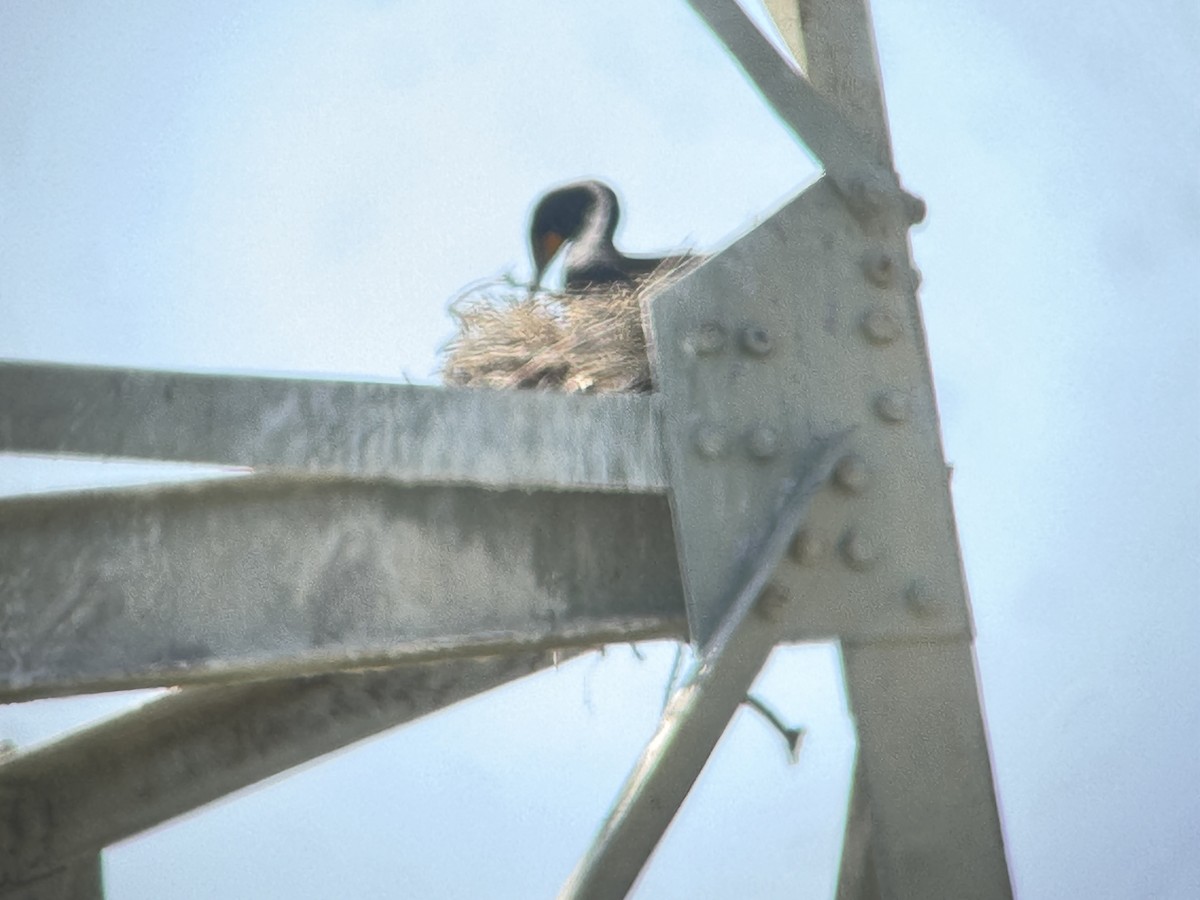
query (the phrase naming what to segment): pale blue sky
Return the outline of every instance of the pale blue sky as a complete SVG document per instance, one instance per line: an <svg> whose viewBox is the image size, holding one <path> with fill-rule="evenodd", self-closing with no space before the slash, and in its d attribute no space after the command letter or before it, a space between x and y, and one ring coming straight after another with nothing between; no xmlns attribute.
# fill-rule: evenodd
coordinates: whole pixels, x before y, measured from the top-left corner
<svg viewBox="0 0 1200 900"><path fill-rule="evenodd" d="M631 251L720 246L810 181L815 169L683 2L494 3L482 8L376 2L74 3L25 0L0 8L0 357L167 368L334 374L429 381L450 327L444 304L464 283L508 270L526 278L525 213L545 186L587 173L618 185L627 208L619 240ZM1150 4L876 2L874 12L899 172L931 210L913 239L978 638L979 665L1015 884L1021 898L1190 898L1200 895L1200 474L1200 306L1193 265L1200 250L1200 13L1190 0ZM461 706L108 852L110 898L550 896L576 861L654 723L671 653L657 646L643 664L621 647ZM639 897L830 895L852 746L832 652L818 647L778 658L760 687L791 719L812 729L800 765L787 767L777 738L749 714L737 720L643 880ZM0 708L0 736L34 741L107 705L94 699ZM119 476L65 464L0 459L0 487L9 492Z"/></svg>

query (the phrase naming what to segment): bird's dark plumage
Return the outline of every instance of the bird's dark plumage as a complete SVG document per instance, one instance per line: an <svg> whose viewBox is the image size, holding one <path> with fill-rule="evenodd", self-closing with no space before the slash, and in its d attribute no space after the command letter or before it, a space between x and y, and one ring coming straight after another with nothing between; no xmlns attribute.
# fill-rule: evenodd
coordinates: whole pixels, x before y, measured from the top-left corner
<svg viewBox="0 0 1200 900"><path fill-rule="evenodd" d="M567 245L565 273L567 289L578 289L623 282L628 283L653 271L669 259L660 257L629 257L614 248L613 239L620 212L616 193L607 185L594 179L570 184L549 192L537 204L532 217L529 235L535 271L530 291L536 290L546 269L563 245Z"/></svg>

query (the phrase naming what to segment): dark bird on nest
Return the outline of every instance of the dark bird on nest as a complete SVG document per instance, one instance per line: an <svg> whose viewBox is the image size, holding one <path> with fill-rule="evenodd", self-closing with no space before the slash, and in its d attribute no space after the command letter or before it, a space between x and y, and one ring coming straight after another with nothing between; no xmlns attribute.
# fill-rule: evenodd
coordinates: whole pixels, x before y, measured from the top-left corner
<svg viewBox="0 0 1200 900"><path fill-rule="evenodd" d="M534 266L534 277L530 287L531 294L537 290L546 269L564 244L568 245L565 263L566 288L581 289L617 283L631 283L656 270L661 264L685 257L629 257L615 248L613 239L620 212L616 193L607 185L597 180L584 180L552 190L541 198L534 210L529 234Z"/></svg>

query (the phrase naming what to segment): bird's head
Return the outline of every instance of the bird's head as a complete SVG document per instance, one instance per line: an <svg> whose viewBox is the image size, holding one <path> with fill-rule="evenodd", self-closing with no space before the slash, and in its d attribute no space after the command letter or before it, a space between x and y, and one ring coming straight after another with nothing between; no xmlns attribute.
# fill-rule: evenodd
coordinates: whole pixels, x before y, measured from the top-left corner
<svg viewBox="0 0 1200 900"><path fill-rule="evenodd" d="M579 237L595 211L610 198L615 213L615 196L611 189L599 182L586 181L565 186L549 192L538 202L532 214L529 237L534 267L534 277L531 283L530 292L536 291L546 270L564 244ZM609 239L617 222L614 214L604 223Z"/></svg>

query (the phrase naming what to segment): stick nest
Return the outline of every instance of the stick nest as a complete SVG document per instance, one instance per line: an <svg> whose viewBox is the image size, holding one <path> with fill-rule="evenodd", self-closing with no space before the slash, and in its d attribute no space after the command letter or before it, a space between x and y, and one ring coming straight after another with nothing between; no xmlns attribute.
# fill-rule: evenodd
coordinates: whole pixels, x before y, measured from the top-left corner
<svg viewBox="0 0 1200 900"><path fill-rule="evenodd" d="M458 331L444 348L443 380L447 385L498 388L534 388L583 392L649 392L652 388L645 325L649 297L699 263L695 258L665 264L635 284L616 284L582 291L526 293L512 282L494 282L468 289L449 306Z"/></svg>

